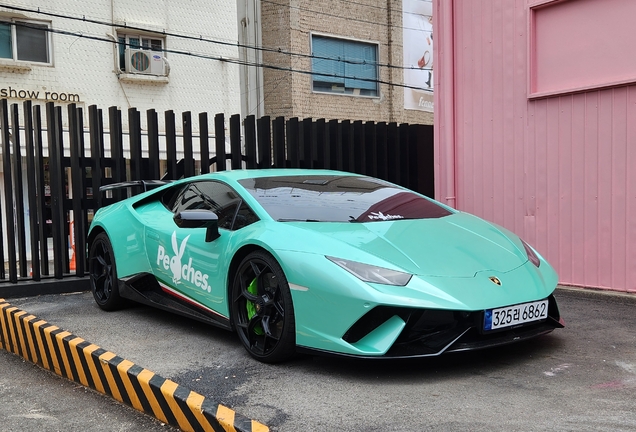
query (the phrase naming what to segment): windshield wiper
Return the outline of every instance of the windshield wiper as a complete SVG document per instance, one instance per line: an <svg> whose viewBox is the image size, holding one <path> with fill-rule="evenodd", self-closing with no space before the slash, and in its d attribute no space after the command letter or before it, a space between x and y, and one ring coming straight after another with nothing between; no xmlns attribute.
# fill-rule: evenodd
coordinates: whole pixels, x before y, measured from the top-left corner
<svg viewBox="0 0 636 432"><path fill-rule="evenodd" d="M284 218L280 218L276 220L279 222L321 222L320 220L314 219L302 219Z"/></svg>

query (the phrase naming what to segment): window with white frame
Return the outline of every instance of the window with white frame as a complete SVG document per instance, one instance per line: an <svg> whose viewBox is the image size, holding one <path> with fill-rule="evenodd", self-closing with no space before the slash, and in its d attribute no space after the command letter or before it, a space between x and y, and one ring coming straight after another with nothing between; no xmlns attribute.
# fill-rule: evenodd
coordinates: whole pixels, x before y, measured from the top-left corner
<svg viewBox="0 0 636 432"><path fill-rule="evenodd" d="M318 35L311 35L312 49L312 91L368 96L378 96L378 44L330 37Z"/></svg>
<svg viewBox="0 0 636 432"><path fill-rule="evenodd" d="M165 39L161 37L135 34L124 34L118 33L118 59L120 71L129 72L131 68L138 70L146 69L144 63L146 57L135 55L136 50L147 50L159 52L163 52L165 44Z"/></svg>
<svg viewBox="0 0 636 432"><path fill-rule="evenodd" d="M32 21L13 20L11 21L0 21L0 59L6 59L51 64L49 24L45 23Z"/></svg>

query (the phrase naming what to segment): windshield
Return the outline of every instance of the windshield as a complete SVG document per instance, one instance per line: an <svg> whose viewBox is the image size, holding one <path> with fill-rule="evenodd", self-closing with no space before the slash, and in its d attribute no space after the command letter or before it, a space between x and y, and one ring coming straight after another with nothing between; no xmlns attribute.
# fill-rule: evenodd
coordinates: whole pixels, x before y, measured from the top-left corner
<svg viewBox="0 0 636 432"><path fill-rule="evenodd" d="M273 219L280 221L335 222L370 222L391 220L437 218L449 215L451 212L430 200L381 180L367 177L347 176L313 176L287 176L245 179L239 182L259 203Z"/></svg>

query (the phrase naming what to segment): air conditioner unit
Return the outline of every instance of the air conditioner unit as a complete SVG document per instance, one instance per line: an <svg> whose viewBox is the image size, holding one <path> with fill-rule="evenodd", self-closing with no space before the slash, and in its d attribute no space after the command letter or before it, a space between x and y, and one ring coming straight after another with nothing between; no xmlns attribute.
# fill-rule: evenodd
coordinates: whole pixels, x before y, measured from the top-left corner
<svg viewBox="0 0 636 432"><path fill-rule="evenodd" d="M125 72L129 73L162 76L167 76L169 72L169 67L165 58L158 52L149 50L128 48L125 51L126 64L125 62Z"/></svg>

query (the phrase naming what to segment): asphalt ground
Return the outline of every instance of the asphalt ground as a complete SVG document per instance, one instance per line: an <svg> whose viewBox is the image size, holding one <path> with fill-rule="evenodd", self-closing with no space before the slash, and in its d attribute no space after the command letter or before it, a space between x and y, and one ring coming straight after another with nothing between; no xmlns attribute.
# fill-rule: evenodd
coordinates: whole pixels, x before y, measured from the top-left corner
<svg viewBox="0 0 636 432"><path fill-rule="evenodd" d="M230 408L244 416L262 422L273 431L493 431L636 431L636 296L582 290L558 289L555 295L567 326L546 336L500 348L407 361L364 361L322 357L302 356L281 365L264 365L250 358L232 333L144 306L137 306L110 313L99 310L88 293L7 299L17 307ZM175 430L111 399L36 367L5 351L0 351L0 430L50 431L65 430Z"/></svg>
<svg viewBox="0 0 636 432"><path fill-rule="evenodd" d="M7 351L0 350L0 432L32 431L53 432L58 431L83 432L88 430L130 432L137 431L168 432L177 430L147 415L126 406L101 394L45 370Z"/></svg>

